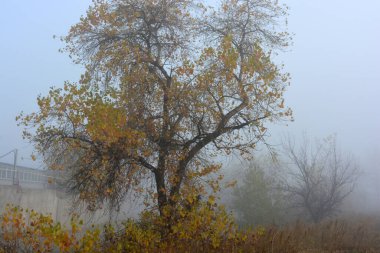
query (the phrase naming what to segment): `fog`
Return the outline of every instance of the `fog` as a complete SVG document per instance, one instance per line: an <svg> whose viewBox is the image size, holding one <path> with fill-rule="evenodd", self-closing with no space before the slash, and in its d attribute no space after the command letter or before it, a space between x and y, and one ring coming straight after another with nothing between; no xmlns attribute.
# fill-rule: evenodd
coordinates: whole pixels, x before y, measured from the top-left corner
<svg viewBox="0 0 380 253"><path fill-rule="evenodd" d="M380 210L380 115L380 51L378 45L380 45L380 2L372 0L355 1L351 0L321 1L308 1L290 0L285 3L289 6L288 29L293 34L293 44L288 51L280 52L275 61L284 63L284 70L290 73L292 78L291 85L285 95L287 105L291 107L294 113L295 122L285 122L271 127L268 142L277 145L285 132L300 136L305 130L311 136L320 138L336 133L342 150L350 152L356 157L362 173L354 194L357 198L354 206L373 211ZM2 32L0 43L0 88L1 93L0 106L1 123L0 128L0 156L15 148L19 150L18 164L35 168L43 168L43 163L38 159L33 162L30 158L33 147L22 139L22 129L16 125L15 118L21 111L32 112L37 109L36 99L39 94L46 94L51 86L61 86L65 80L77 81L83 71L81 67L73 64L67 55L57 52L64 45L57 39L53 39L53 35L61 36L66 34L71 25L75 24L86 10L91 1L79 1L75 0L59 1L35 0L37 1L2 1L0 11L0 28ZM1 162L13 163L12 155L0 159Z"/></svg>

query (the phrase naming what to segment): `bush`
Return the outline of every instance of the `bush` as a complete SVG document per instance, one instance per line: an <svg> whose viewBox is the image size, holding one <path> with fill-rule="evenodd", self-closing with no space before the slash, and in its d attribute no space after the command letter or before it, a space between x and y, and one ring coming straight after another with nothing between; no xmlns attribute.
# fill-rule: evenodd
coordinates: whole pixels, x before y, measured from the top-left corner
<svg viewBox="0 0 380 253"><path fill-rule="evenodd" d="M380 252L380 233L371 226L371 222L355 221L357 222L332 221L311 225L300 223L280 229L275 227L270 228L258 227L253 230L238 230L230 216L220 207L214 204L211 198L207 202L203 202L191 209L179 208L174 217L161 217L154 212L143 212L139 221L129 220L123 223L122 229L117 230L112 225L106 225L102 229L95 227L86 230L82 229L81 222L73 218L70 227L66 228L54 222L51 216L39 214L34 211L24 210L18 207L8 206L1 219L0 252L102 252L194 252L252 252L256 253L273 252L291 253L292 252Z"/></svg>
<svg viewBox="0 0 380 253"><path fill-rule="evenodd" d="M212 197L209 201L200 203L191 209L180 207L175 213L175 217L161 217L157 213L146 211L142 213L140 221L129 220L123 223L122 229L116 230L112 225L106 225L101 229L94 227L87 230L82 230L82 223L73 217L70 228L66 228L59 223L55 223L50 215L45 215L13 206L8 206L1 217L0 252L119 252L235 252L244 241L244 236L237 229L231 217L221 207L215 206Z"/></svg>
<svg viewBox="0 0 380 253"><path fill-rule="evenodd" d="M55 251L64 252L97 252L96 249L100 247L100 230L96 229L81 231L81 221L78 221L76 217L72 217L70 229L67 229L59 223L54 222L51 216L40 214L32 210L27 210L14 206L8 205L1 217L1 227L0 252L51 252Z"/></svg>

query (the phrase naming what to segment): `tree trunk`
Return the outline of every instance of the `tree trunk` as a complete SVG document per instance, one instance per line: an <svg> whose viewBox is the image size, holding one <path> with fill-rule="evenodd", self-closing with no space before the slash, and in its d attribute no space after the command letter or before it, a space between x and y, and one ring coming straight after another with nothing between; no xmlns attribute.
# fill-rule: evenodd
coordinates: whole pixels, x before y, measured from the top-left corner
<svg viewBox="0 0 380 253"><path fill-rule="evenodd" d="M165 185L164 172L163 174L162 170L157 170L155 173L155 177L156 187L158 199L158 207L160 215L162 218L164 215L164 211L163 213L164 208L168 203L167 197L166 194L166 189Z"/></svg>

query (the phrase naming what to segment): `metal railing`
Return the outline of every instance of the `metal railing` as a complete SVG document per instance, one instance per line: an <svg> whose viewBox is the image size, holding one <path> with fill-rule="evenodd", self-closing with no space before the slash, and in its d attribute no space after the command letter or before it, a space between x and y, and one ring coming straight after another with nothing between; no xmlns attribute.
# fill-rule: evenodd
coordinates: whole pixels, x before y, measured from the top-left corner
<svg viewBox="0 0 380 253"><path fill-rule="evenodd" d="M15 170L12 169L0 168L0 180L8 180L12 181L14 176Z"/></svg>
<svg viewBox="0 0 380 253"><path fill-rule="evenodd" d="M23 183L32 184L39 184L43 185L47 184L51 184L53 185L56 180L56 177L52 175L48 175L45 171L36 171L17 169L17 170L6 168L1 168L0 166L0 180L4 182L4 181L9 182L15 184Z"/></svg>

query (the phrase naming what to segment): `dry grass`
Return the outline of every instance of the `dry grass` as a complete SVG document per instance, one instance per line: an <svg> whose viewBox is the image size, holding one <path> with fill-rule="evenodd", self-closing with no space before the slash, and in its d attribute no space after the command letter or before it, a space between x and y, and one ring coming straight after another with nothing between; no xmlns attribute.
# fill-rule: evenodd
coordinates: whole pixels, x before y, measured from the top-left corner
<svg viewBox="0 0 380 253"><path fill-rule="evenodd" d="M139 222L131 221L126 222L121 229L117 230L110 226L81 231L79 224L72 223L71 228L67 229L54 222L50 217L12 207L7 210L1 217L0 244L0 252L123 252L160 252L164 253L179 252L195 253L202 252L242 252L265 253L296 253L332 252L363 253L380 252L380 219L373 218L346 218L342 220L327 221L317 224L296 223L282 228L274 227L260 227L250 230L238 230L229 216L221 209L211 209L206 204L193 212L186 213L178 217L176 222L168 233L162 233L162 228L166 227L161 218L152 213L146 213Z"/></svg>
<svg viewBox="0 0 380 253"><path fill-rule="evenodd" d="M354 253L365 252L380 252L380 231L376 229L375 224L372 219L366 219L361 221L350 221L342 220L328 221L317 224L309 224L299 223L283 228L270 228L254 243L247 242L247 252L249 252L249 247L252 245L256 252L310 252L350 252Z"/></svg>

